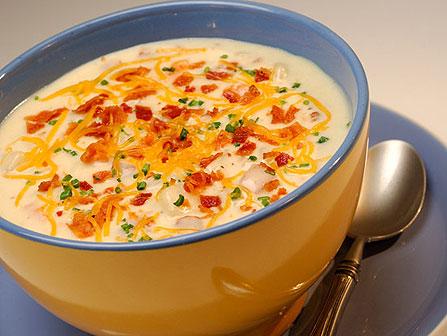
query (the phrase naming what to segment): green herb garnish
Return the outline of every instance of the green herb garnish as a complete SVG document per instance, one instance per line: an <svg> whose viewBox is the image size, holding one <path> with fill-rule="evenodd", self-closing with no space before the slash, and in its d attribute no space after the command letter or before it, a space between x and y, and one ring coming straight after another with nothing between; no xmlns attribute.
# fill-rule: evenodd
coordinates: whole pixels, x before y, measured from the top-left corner
<svg viewBox="0 0 447 336"><path fill-rule="evenodd" d="M138 182L137 185L137 190L139 190L140 191L145 189L147 185L148 184L144 181L140 181L142 182Z"/></svg>
<svg viewBox="0 0 447 336"><path fill-rule="evenodd" d="M143 172L144 176L147 176L148 172L150 168L150 165L147 163L145 163L142 168L141 171ZM134 178L136 178L135 176ZM138 177L138 174L137 175Z"/></svg>
<svg viewBox="0 0 447 336"><path fill-rule="evenodd" d="M173 67L164 67L163 66L162 71L169 72L174 72L175 70L175 68Z"/></svg>
<svg viewBox="0 0 447 336"><path fill-rule="evenodd" d="M172 203L178 207L181 206L184 202L184 196L180 194L179 195L178 200L176 202Z"/></svg>
<svg viewBox="0 0 447 336"><path fill-rule="evenodd" d="M225 131L230 133L234 133L235 131L235 127L233 125L229 124L227 124L225 128Z"/></svg>
<svg viewBox="0 0 447 336"><path fill-rule="evenodd" d="M270 197L268 196L262 196L257 198L265 208L267 206L270 204Z"/></svg>
<svg viewBox="0 0 447 336"><path fill-rule="evenodd" d="M310 101L308 100L304 100L303 103L305 105L309 105Z"/></svg>
<svg viewBox="0 0 447 336"><path fill-rule="evenodd" d="M182 98L178 99L178 102L181 103L186 104L188 100L188 98L186 97L184 98Z"/></svg>
<svg viewBox="0 0 447 336"><path fill-rule="evenodd" d="M208 127L209 130L216 129L220 128L221 124L221 122L212 122Z"/></svg>
<svg viewBox="0 0 447 336"><path fill-rule="evenodd" d="M322 136L317 140L319 141L316 141L320 144L327 142L329 139L328 137Z"/></svg>
<svg viewBox="0 0 447 336"><path fill-rule="evenodd" d="M71 180L71 185L75 188L79 188L80 184L80 181L78 179L75 179Z"/></svg>
<svg viewBox="0 0 447 336"><path fill-rule="evenodd" d="M231 199L234 200L235 200L241 197L241 189L238 187L236 187L230 194Z"/></svg>
<svg viewBox="0 0 447 336"><path fill-rule="evenodd" d="M129 223L128 223L126 219L124 219L123 222L124 222L121 226L121 227L126 234L130 234L130 230L134 228L134 225L133 225Z"/></svg>
<svg viewBox="0 0 447 336"><path fill-rule="evenodd" d="M122 192L122 190L118 185L115 189L115 191L117 194Z"/></svg>
<svg viewBox="0 0 447 336"><path fill-rule="evenodd" d="M104 86L109 84L110 83L106 80L104 79L99 83Z"/></svg>
<svg viewBox="0 0 447 336"><path fill-rule="evenodd" d="M189 132L188 133L187 129L183 128L182 129L180 133L179 139L182 141L186 139Z"/></svg>
<svg viewBox="0 0 447 336"><path fill-rule="evenodd" d="M301 85L301 83L295 82L292 86L292 88L299 88Z"/></svg>
<svg viewBox="0 0 447 336"><path fill-rule="evenodd" d="M62 182L68 182L73 178L72 175L69 174L65 176L64 177L62 180Z"/></svg>
<svg viewBox="0 0 447 336"><path fill-rule="evenodd" d="M222 59L227 59L228 57L228 55L226 54L224 54L219 57Z"/></svg>
<svg viewBox="0 0 447 336"><path fill-rule="evenodd" d="M60 195L60 200L64 200L67 199L67 198L72 196L72 191L70 187L66 185L64 187L63 185L63 190L61 194Z"/></svg>
<svg viewBox="0 0 447 336"><path fill-rule="evenodd" d="M59 147L55 149L54 152L54 153L58 153L59 152L63 150L61 149L63 148Z"/></svg>
<svg viewBox="0 0 447 336"><path fill-rule="evenodd" d="M204 73L206 73L210 71L210 67L208 66L207 65L204 69Z"/></svg>
<svg viewBox="0 0 447 336"><path fill-rule="evenodd" d="M192 107L195 106L202 106L204 103L204 101L198 100L194 100L194 99L190 102L189 102L188 106Z"/></svg>
<svg viewBox="0 0 447 336"><path fill-rule="evenodd" d="M308 163L301 163L300 165L299 163L299 168L309 167L311 165Z"/></svg>
<svg viewBox="0 0 447 336"><path fill-rule="evenodd" d="M52 126L56 124L58 120L56 119L54 119L48 122L48 124Z"/></svg>
<svg viewBox="0 0 447 336"><path fill-rule="evenodd" d="M67 153L71 155L72 156L76 156L79 154L76 151L63 147L62 150Z"/></svg>
<svg viewBox="0 0 447 336"><path fill-rule="evenodd" d="M251 161L257 161L257 157L252 155L247 158Z"/></svg>
<svg viewBox="0 0 447 336"><path fill-rule="evenodd" d="M276 91L279 93L283 93L287 92L287 88L285 87L277 87Z"/></svg>
<svg viewBox="0 0 447 336"><path fill-rule="evenodd" d="M162 175L158 173L157 173L153 175L153 178L156 180L162 179L161 178Z"/></svg>

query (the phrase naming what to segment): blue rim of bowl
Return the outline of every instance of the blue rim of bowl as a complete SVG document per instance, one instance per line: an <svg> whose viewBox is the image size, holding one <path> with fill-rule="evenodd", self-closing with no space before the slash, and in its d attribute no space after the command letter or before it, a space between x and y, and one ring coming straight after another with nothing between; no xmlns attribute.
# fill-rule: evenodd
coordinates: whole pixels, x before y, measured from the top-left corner
<svg viewBox="0 0 447 336"><path fill-rule="evenodd" d="M66 30L38 44L18 57L6 66L0 70L0 78L12 71L46 47L62 41L71 36L85 33L97 27L125 20L129 17L142 15L147 11L174 7L177 10L184 7L190 10L190 6L205 5L222 6L236 9L249 9L267 12L300 22L315 31L337 48L340 53L346 58L354 74L358 90L358 99L353 120L349 131L341 146L325 165L313 176L302 185L271 205L256 212L224 224L194 233L176 236L170 238L145 242L119 243L89 242L65 239L42 234L24 228L14 224L0 217L0 228L15 235L34 241L60 247L85 250L108 251L124 251L168 248L197 242L226 234L246 227L272 215L296 202L314 189L327 179L346 158L356 142L362 130L368 114L369 100L369 92L365 72L356 54L344 40L324 25L305 16L288 10L273 6L245 1L175 1L148 5L117 12L82 23Z"/></svg>

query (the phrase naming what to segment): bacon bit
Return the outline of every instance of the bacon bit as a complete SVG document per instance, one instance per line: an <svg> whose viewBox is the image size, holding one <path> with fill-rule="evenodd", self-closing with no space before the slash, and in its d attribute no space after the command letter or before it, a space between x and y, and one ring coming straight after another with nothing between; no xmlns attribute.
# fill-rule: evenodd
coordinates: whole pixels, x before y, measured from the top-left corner
<svg viewBox="0 0 447 336"><path fill-rule="evenodd" d="M152 118L153 114L151 109L152 108L139 105L136 105L135 108L136 114L136 118L139 119L143 120L148 121Z"/></svg>
<svg viewBox="0 0 447 336"><path fill-rule="evenodd" d="M218 108L216 107L214 107L212 111L209 110L205 113L208 115L212 117L215 117L219 112Z"/></svg>
<svg viewBox="0 0 447 336"><path fill-rule="evenodd" d="M196 88L193 86L189 86L189 85L185 87L184 92L188 93L195 92Z"/></svg>
<svg viewBox="0 0 447 336"><path fill-rule="evenodd" d="M275 160L278 166L279 167L287 165L289 160L292 161L294 160L294 158L288 154L283 152L280 152L275 158Z"/></svg>
<svg viewBox="0 0 447 336"><path fill-rule="evenodd" d="M219 196L208 196L200 195L200 200L201 204L203 207L208 208L217 207L221 205L221 198L220 200Z"/></svg>
<svg viewBox="0 0 447 336"><path fill-rule="evenodd" d="M296 147L298 149L299 149L303 148L304 144L301 142L299 142Z"/></svg>
<svg viewBox="0 0 447 336"><path fill-rule="evenodd" d="M108 208L110 203L112 202L112 198L108 198L110 199L106 199L102 204L97 214L95 215L95 219L99 226L102 228L102 227L106 221L107 211ZM111 216L111 218L113 218L114 212L114 207L112 207Z"/></svg>
<svg viewBox="0 0 447 336"><path fill-rule="evenodd" d="M94 197L88 196L83 196L85 197L80 197L77 199L78 203L84 205L94 203L96 201Z"/></svg>
<svg viewBox="0 0 447 336"><path fill-rule="evenodd" d="M212 84L208 85L202 85L200 88L202 93L209 93L217 89L219 87L215 84Z"/></svg>
<svg viewBox="0 0 447 336"><path fill-rule="evenodd" d="M46 125L43 123L35 123L27 121L26 124L27 133L29 134L33 134L37 132L37 131L41 129Z"/></svg>
<svg viewBox="0 0 447 336"><path fill-rule="evenodd" d="M46 192L51 188L49 187L55 188L61 185L59 178L60 177L56 174L55 174L50 181L43 181L39 184L38 189L39 192Z"/></svg>
<svg viewBox="0 0 447 336"><path fill-rule="evenodd" d="M259 82L267 80L271 79L270 78L271 72L269 69L261 67L260 69L256 69L255 72L255 82Z"/></svg>
<svg viewBox="0 0 447 336"><path fill-rule="evenodd" d="M292 105L288 108L287 112L284 112L284 110L275 105L272 108L271 112L272 116L272 120L271 123L273 124L282 123L286 124L289 123L295 119L295 115L299 110L299 109Z"/></svg>
<svg viewBox="0 0 447 336"><path fill-rule="evenodd" d="M165 122L157 118L153 118L151 125L151 129L157 134L160 134L163 130L167 130L169 129L169 125Z"/></svg>
<svg viewBox="0 0 447 336"><path fill-rule="evenodd" d="M191 73L187 72L184 72L174 80L173 85L176 86L184 86L188 85L193 81L194 77Z"/></svg>
<svg viewBox="0 0 447 336"><path fill-rule="evenodd" d="M224 67L228 70L235 71L237 71L238 63L239 62L234 62L220 61L226 65L226 67Z"/></svg>
<svg viewBox="0 0 447 336"><path fill-rule="evenodd" d="M224 154L221 152L219 152L215 154L205 158L202 158L200 161L200 166L201 168L205 168L212 162Z"/></svg>
<svg viewBox="0 0 447 336"><path fill-rule="evenodd" d="M253 152L256 148L256 144L252 142L248 141L247 140L236 152L236 154L239 155L244 156L252 154Z"/></svg>
<svg viewBox="0 0 447 336"><path fill-rule="evenodd" d="M113 121L112 125L113 124L122 124L126 122L128 117L127 113L126 113L118 106L107 106L104 111L109 114L109 115Z"/></svg>
<svg viewBox="0 0 447 336"><path fill-rule="evenodd" d="M312 121L314 122L317 121L320 115L320 113L316 111L315 111L310 114L311 120Z"/></svg>
<svg viewBox="0 0 447 336"><path fill-rule="evenodd" d="M240 94L235 91L231 88L225 88L223 91L223 97L224 97L231 103L235 103L239 102L241 98Z"/></svg>
<svg viewBox="0 0 447 336"><path fill-rule="evenodd" d="M222 131L220 131L215 141L215 149L218 150L222 148L226 145L231 143L232 141L228 132Z"/></svg>
<svg viewBox="0 0 447 336"><path fill-rule="evenodd" d="M212 185L213 180L211 175L201 171L193 173L189 176L186 177L184 183L184 190L189 193L191 193L202 189L205 187Z"/></svg>
<svg viewBox="0 0 447 336"><path fill-rule="evenodd" d="M87 181L81 181L80 184L80 190L85 191L87 191L93 188Z"/></svg>
<svg viewBox="0 0 447 336"><path fill-rule="evenodd" d="M282 123L284 119L284 110L281 108L275 105L273 105L270 113L272 114L272 119L271 123L273 124Z"/></svg>
<svg viewBox="0 0 447 336"><path fill-rule="evenodd" d="M281 152L271 151L269 152L267 152L263 153L263 159L276 158L276 156Z"/></svg>
<svg viewBox="0 0 447 336"><path fill-rule="evenodd" d="M198 207L201 212L206 214L209 215L204 217L209 217L209 216L214 214L214 212L210 209L203 206L199 204Z"/></svg>
<svg viewBox="0 0 447 336"><path fill-rule="evenodd" d="M223 179L224 177L224 175L221 170L219 170L215 172L214 171L210 172L212 173L210 174L213 181L219 181Z"/></svg>
<svg viewBox="0 0 447 336"><path fill-rule="evenodd" d="M280 181L277 179L270 181L265 184L264 183L263 189L268 192L270 192L274 190L280 185Z"/></svg>
<svg viewBox="0 0 447 336"><path fill-rule="evenodd" d="M114 187L109 187L104 189L103 194L110 194L114 192Z"/></svg>
<svg viewBox="0 0 447 336"><path fill-rule="evenodd" d="M144 205L144 204L152 195L152 193L148 192L150 193L141 193L135 196L130 202L130 204L136 206L140 206Z"/></svg>
<svg viewBox="0 0 447 336"><path fill-rule="evenodd" d="M219 80L226 79L232 76L230 73L224 72L212 71L208 71L206 74L206 78L210 80Z"/></svg>
<svg viewBox="0 0 447 336"><path fill-rule="evenodd" d="M248 138L250 136L254 133L253 132L250 128L242 126L242 127L237 128L234 132L233 135L232 143L239 143L241 144L245 142Z"/></svg>
<svg viewBox="0 0 447 336"><path fill-rule="evenodd" d="M89 136L93 136L98 138L102 138L107 135L105 134L110 134L112 130L111 129L109 126L104 126L99 123L94 122L84 131L84 135Z"/></svg>
<svg viewBox="0 0 447 336"><path fill-rule="evenodd" d="M157 91L153 89L148 89L144 90L140 90L129 93L123 100L125 102L133 100L136 100L144 98L148 96L156 94Z"/></svg>
<svg viewBox="0 0 447 336"><path fill-rule="evenodd" d="M115 79L117 81L123 82L127 82L131 80L130 76L143 76L149 73L150 69L147 68L142 66L137 67L139 68L130 68L119 72Z"/></svg>
<svg viewBox="0 0 447 336"><path fill-rule="evenodd" d="M254 99L260 95L260 91L253 85L251 85L241 98L240 100L240 104L245 105L251 103Z"/></svg>
<svg viewBox="0 0 447 336"><path fill-rule="evenodd" d="M175 105L167 105L163 107L161 111L163 116L173 119L179 116L184 112L186 111L186 108L177 106Z"/></svg>
<svg viewBox="0 0 447 336"><path fill-rule="evenodd" d="M127 149L125 152L126 155L133 158L137 159L141 159L144 158L144 153L142 148L140 147L132 147L134 148Z"/></svg>
<svg viewBox="0 0 447 336"><path fill-rule="evenodd" d="M56 215L59 217L61 217L63 213L64 212L60 210L56 212Z"/></svg>
<svg viewBox="0 0 447 336"><path fill-rule="evenodd" d="M152 133L148 133L143 139L142 141L144 144L149 146L152 145L155 139L154 135Z"/></svg>
<svg viewBox="0 0 447 336"><path fill-rule="evenodd" d="M63 112L67 110L66 108L57 108L59 109L51 110L46 110L42 111L35 115L26 116L24 119L28 121L36 122L41 123L45 123L50 121L60 116Z"/></svg>
<svg viewBox="0 0 447 336"><path fill-rule="evenodd" d="M287 194L287 190L284 188L279 188L276 194L274 195L270 198L271 202L275 202L276 201L282 196Z"/></svg>
<svg viewBox="0 0 447 336"><path fill-rule="evenodd" d="M67 129L65 133L65 135L69 135L77 128L78 124L77 122L70 122L68 125Z"/></svg>
<svg viewBox="0 0 447 336"><path fill-rule="evenodd" d="M80 114L84 114L90 111L90 109L96 106L102 105L107 98L108 98L108 94L101 94L99 95L94 97L78 107L74 112Z"/></svg>
<svg viewBox="0 0 447 336"><path fill-rule="evenodd" d="M92 236L95 232L93 225L89 222L87 214L82 212L76 212L73 217L72 224L67 225L73 233L73 234L79 238L86 238Z"/></svg>
<svg viewBox="0 0 447 336"><path fill-rule="evenodd" d="M125 103L121 103L123 104L120 104L121 109L126 113L128 113L128 114L132 112L132 107L131 107Z"/></svg>
<svg viewBox="0 0 447 336"><path fill-rule="evenodd" d="M275 174L275 170L271 167L265 163L264 162L260 162L262 163L259 163L259 166L265 170L267 172L273 175Z"/></svg>
<svg viewBox="0 0 447 336"><path fill-rule="evenodd" d="M112 175L111 171L107 170L105 171L99 171L95 173L92 175L94 184L102 183L106 180L112 177ZM91 185L89 189L87 189L87 190L91 189Z"/></svg>
<svg viewBox="0 0 447 336"><path fill-rule="evenodd" d="M258 140L269 144L274 146L278 146L279 144L279 143L271 139L264 135L260 134L255 134L252 136L255 136Z"/></svg>
<svg viewBox="0 0 447 336"><path fill-rule="evenodd" d="M251 206L248 206L244 204L245 205L241 205L240 208L242 211L249 211L253 209Z"/></svg>
<svg viewBox="0 0 447 336"><path fill-rule="evenodd" d="M307 128L305 128L297 122L296 122L291 125L287 127L283 128L278 131L280 132L279 134L281 138L286 138L291 139L303 133L306 129Z"/></svg>
<svg viewBox="0 0 447 336"><path fill-rule="evenodd" d="M205 66L205 61L201 61L193 63L188 66L189 69L195 69L203 67L204 64Z"/></svg>
<svg viewBox="0 0 447 336"><path fill-rule="evenodd" d="M82 162L87 163L92 163L96 161L106 162L109 160L108 153L108 142L102 139L98 141L89 145L88 146L86 150L81 156L80 158Z"/></svg>

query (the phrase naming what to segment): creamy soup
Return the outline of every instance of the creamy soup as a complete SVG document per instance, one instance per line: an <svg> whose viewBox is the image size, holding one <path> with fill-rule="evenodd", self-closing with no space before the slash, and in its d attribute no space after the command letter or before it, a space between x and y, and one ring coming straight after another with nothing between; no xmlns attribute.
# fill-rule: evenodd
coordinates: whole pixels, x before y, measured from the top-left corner
<svg viewBox="0 0 447 336"><path fill-rule="evenodd" d="M310 61L278 49L226 39L191 38L144 44L109 54L78 67L37 92L15 108L0 126L0 142L2 201L0 205L0 215L13 223L38 232L63 238L91 241L130 242L166 238L181 234L192 233L237 219L268 206L301 185L320 169L340 146L348 131L352 115L345 96L335 82Z"/></svg>

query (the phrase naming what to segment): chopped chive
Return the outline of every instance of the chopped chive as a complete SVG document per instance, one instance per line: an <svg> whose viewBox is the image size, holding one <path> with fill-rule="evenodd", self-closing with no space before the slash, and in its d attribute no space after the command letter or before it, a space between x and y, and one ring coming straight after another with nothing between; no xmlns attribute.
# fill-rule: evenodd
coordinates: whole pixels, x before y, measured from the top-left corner
<svg viewBox="0 0 447 336"><path fill-rule="evenodd" d="M80 181L78 179L75 179L71 180L71 185L75 188L79 188L80 184Z"/></svg>
<svg viewBox="0 0 447 336"><path fill-rule="evenodd" d="M150 236L146 235L143 235L143 237L142 235L138 241L140 242L145 241L149 241L153 240Z"/></svg>
<svg viewBox="0 0 447 336"><path fill-rule="evenodd" d="M76 156L79 154L76 151L63 147L62 150L67 153L71 155L72 156Z"/></svg>
<svg viewBox="0 0 447 336"><path fill-rule="evenodd" d="M208 127L209 130L216 129L217 129L221 126L221 122L212 122Z"/></svg>
<svg viewBox="0 0 447 336"><path fill-rule="evenodd" d="M228 57L228 55L226 54L224 54L219 57L222 59L227 59Z"/></svg>
<svg viewBox="0 0 447 336"><path fill-rule="evenodd" d="M255 76L256 72L255 70L245 69L241 67L238 68L241 70L241 71L246 73L251 76Z"/></svg>
<svg viewBox="0 0 447 336"><path fill-rule="evenodd" d="M122 191L122 190L118 185L115 189L116 194L117 193L121 193Z"/></svg>
<svg viewBox="0 0 447 336"><path fill-rule="evenodd" d="M129 223L125 220L124 224L121 225L121 227L126 234L130 234L130 230L134 228L134 225L133 225Z"/></svg>
<svg viewBox="0 0 447 336"><path fill-rule="evenodd" d="M117 173L116 169L114 168L111 169L112 177L115 177Z"/></svg>
<svg viewBox="0 0 447 336"><path fill-rule="evenodd" d="M186 97L184 98L182 98L178 99L178 102L181 103L186 104L188 100L188 98Z"/></svg>
<svg viewBox="0 0 447 336"><path fill-rule="evenodd" d="M204 103L204 101L198 100L194 100L194 99L190 102L189 102L188 106L192 107L195 106L202 106Z"/></svg>
<svg viewBox="0 0 447 336"><path fill-rule="evenodd" d="M34 96L34 100L37 100L35 101L39 100L39 96Z"/></svg>
<svg viewBox="0 0 447 336"><path fill-rule="evenodd" d="M190 133L184 128L183 127L180 133L179 139L182 141L186 139L188 134Z"/></svg>
<svg viewBox="0 0 447 336"><path fill-rule="evenodd" d="M235 147L239 147L241 144L237 142L235 143L234 144Z"/></svg>
<svg viewBox="0 0 447 336"><path fill-rule="evenodd" d="M148 184L144 181L142 181L138 183L137 186L137 190L141 190L140 191L145 189L147 185Z"/></svg>
<svg viewBox="0 0 447 336"><path fill-rule="evenodd" d="M163 66L162 71L169 72L174 72L175 70L175 68L173 67L164 67Z"/></svg>
<svg viewBox="0 0 447 336"><path fill-rule="evenodd" d="M204 73L206 73L210 71L210 67L208 66L207 65L204 69Z"/></svg>
<svg viewBox="0 0 447 336"><path fill-rule="evenodd" d="M150 165L147 163L145 163L142 168L141 171L143 172L144 176L147 176L148 172L150 168ZM134 178L136 178L135 176ZM138 177L138 174L137 175Z"/></svg>
<svg viewBox="0 0 447 336"><path fill-rule="evenodd" d="M165 182L164 181L163 186L166 188L170 187L170 183L169 182Z"/></svg>
<svg viewBox="0 0 447 336"><path fill-rule="evenodd" d="M130 134L126 132L125 128L123 127L125 126L121 126L120 128L120 132L124 133L125 135L130 136Z"/></svg>
<svg viewBox="0 0 447 336"><path fill-rule="evenodd" d="M309 100L304 100L303 103L305 105L309 105L310 101L309 103Z"/></svg>
<svg viewBox="0 0 447 336"><path fill-rule="evenodd" d="M64 182L68 182L73 178L72 175L69 174L65 176L64 177L62 180Z"/></svg>
<svg viewBox="0 0 447 336"><path fill-rule="evenodd" d="M351 122L350 120L347 124L346 122L346 127L350 127L351 123Z"/></svg>
<svg viewBox="0 0 447 336"><path fill-rule="evenodd" d="M110 83L106 80L104 79L99 83L104 86L109 84Z"/></svg>
<svg viewBox="0 0 447 336"><path fill-rule="evenodd" d="M257 198L265 208L267 206L270 204L270 197L268 196L262 196Z"/></svg>
<svg viewBox="0 0 447 336"><path fill-rule="evenodd" d="M229 114L226 116L230 119L234 118L236 115L237 114Z"/></svg>
<svg viewBox="0 0 447 336"><path fill-rule="evenodd" d="M276 91L279 93L283 93L287 92L287 88L285 87L277 87Z"/></svg>
<svg viewBox="0 0 447 336"><path fill-rule="evenodd" d="M58 120L56 119L54 119L48 122L48 124L52 126L56 124Z"/></svg>
<svg viewBox="0 0 447 336"><path fill-rule="evenodd" d="M327 142L329 139L328 137L322 136L317 140L319 141L316 141L320 144Z"/></svg>
<svg viewBox="0 0 447 336"><path fill-rule="evenodd" d="M281 99L279 103L281 104L279 105L283 105L287 103L287 101L283 99Z"/></svg>
<svg viewBox="0 0 447 336"><path fill-rule="evenodd" d="M120 178L115 179L117 180L117 182L121 183L122 181L122 179Z"/></svg>
<svg viewBox="0 0 447 336"><path fill-rule="evenodd" d="M133 175L134 180L135 179L138 178L139 174L140 173L137 173Z"/></svg>
<svg viewBox="0 0 447 336"><path fill-rule="evenodd" d="M58 153L59 152L63 150L61 149L63 148L59 147L55 149L54 152L54 153Z"/></svg>
<svg viewBox="0 0 447 336"><path fill-rule="evenodd" d="M292 88L299 88L301 85L301 83L297 82L295 82L292 86Z"/></svg>
<svg viewBox="0 0 447 336"><path fill-rule="evenodd" d="M34 174L40 174L41 172L36 170L35 172L34 170Z"/></svg>
<svg viewBox="0 0 447 336"><path fill-rule="evenodd" d="M251 161L257 161L257 157L252 155L247 158Z"/></svg>
<svg viewBox="0 0 447 336"><path fill-rule="evenodd" d="M178 207L181 206L184 202L184 196L181 194L180 193L178 199L176 202L172 203Z"/></svg>
<svg viewBox="0 0 447 336"><path fill-rule="evenodd" d="M66 185L64 187L63 185L63 190L61 194L60 195L60 200L64 200L72 196L72 191L70 187Z"/></svg>
<svg viewBox="0 0 447 336"><path fill-rule="evenodd" d="M234 133L235 131L235 127L233 125L229 124L227 124L225 128L225 131L230 133Z"/></svg>
<svg viewBox="0 0 447 336"><path fill-rule="evenodd" d="M237 199L241 197L241 189L238 187L236 187L230 194L231 199L233 200Z"/></svg>
<svg viewBox="0 0 447 336"><path fill-rule="evenodd" d="M78 124L82 123L83 119L79 119L77 122Z"/></svg>
<svg viewBox="0 0 447 336"><path fill-rule="evenodd" d="M308 163L301 163L300 165L299 163L299 168L309 167L311 165Z"/></svg>
<svg viewBox="0 0 447 336"><path fill-rule="evenodd" d="M162 175L158 173L157 173L153 175L153 178L156 180L162 179L161 178Z"/></svg>
<svg viewBox="0 0 447 336"><path fill-rule="evenodd" d="M318 132L317 132L310 133L314 136L319 136L320 133Z"/></svg>
<svg viewBox="0 0 447 336"><path fill-rule="evenodd" d="M73 209L72 207L72 211L82 211L78 208L74 207Z"/></svg>
<svg viewBox="0 0 447 336"><path fill-rule="evenodd" d="M89 196L93 194L95 192L93 191L95 190L91 189L87 191L81 190L80 193L81 196Z"/></svg>

